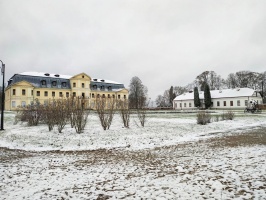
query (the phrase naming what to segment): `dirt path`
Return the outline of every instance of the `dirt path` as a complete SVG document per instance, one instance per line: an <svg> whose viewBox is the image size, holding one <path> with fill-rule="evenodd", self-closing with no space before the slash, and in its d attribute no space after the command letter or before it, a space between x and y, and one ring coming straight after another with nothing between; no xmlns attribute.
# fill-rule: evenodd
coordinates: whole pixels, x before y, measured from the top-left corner
<svg viewBox="0 0 266 200"><path fill-rule="evenodd" d="M261 199L266 198L266 170L265 166L266 150L266 130L262 128L246 133L237 133L223 137L195 142L139 151L129 151L125 149L114 149L110 150L102 149L93 151L39 152L28 152L17 150L1 149L0 158L0 195L2 199L113 199L138 199L142 198L159 199L171 199L175 198L184 199L207 199L211 198L224 199L244 198L249 199Z"/></svg>

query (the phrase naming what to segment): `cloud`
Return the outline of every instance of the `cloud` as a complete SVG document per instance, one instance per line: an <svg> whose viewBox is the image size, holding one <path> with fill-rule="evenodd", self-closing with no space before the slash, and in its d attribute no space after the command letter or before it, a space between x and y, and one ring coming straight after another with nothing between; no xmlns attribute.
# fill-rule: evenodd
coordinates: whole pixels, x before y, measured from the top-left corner
<svg viewBox="0 0 266 200"><path fill-rule="evenodd" d="M127 87L132 76L138 76L149 89L149 95L154 99L172 85L185 85L193 81L196 76L205 70L213 70L225 78L230 73L242 70L248 70L260 72L264 71L266 58L263 54L266 50L265 27L266 14L263 10L266 6L266 1L213 1L209 0L203 1L180 1L168 0L164 1L154 0L143 1L137 0L116 0L112 1L104 0L87 1L83 0L78 1L50 0L42 1L38 0L18 1L3 0L0 4L0 59L5 62L7 69L7 79L15 73L26 71L40 71L73 75L81 72L85 72L93 77L109 79L124 83Z"/></svg>

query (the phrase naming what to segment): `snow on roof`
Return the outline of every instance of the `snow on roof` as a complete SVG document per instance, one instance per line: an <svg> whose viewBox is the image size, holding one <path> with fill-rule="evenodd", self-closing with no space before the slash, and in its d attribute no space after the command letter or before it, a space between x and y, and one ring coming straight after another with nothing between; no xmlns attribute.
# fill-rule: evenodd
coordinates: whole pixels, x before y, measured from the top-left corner
<svg viewBox="0 0 266 200"><path fill-rule="evenodd" d="M248 96L252 96L255 91L255 90L248 88L234 88L236 89L232 89L216 90L212 90L210 91L212 100L213 99L218 98L241 97ZM187 100L194 99L194 92L189 92L191 93L185 93L178 96L173 100ZM200 99L204 99L204 93L203 91L199 91L199 97Z"/></svg>
<svg viewBox="0 0 266 200"><path fill-rule="evenodd" d="M24 73L19 73L19 75L35 76L42 77L49 77L58 78L69 79L73 76L58 74L47 73L41 72L22 72Z"/></svg>
<svg viewBox="0 0 266 200"><path fill-rule="evenodd" d="M102 82L107 83L118 84L122 84L114 81L104 79L100 79L92 78L92 80L90 81L95 82Z"/></svg>
<svg viewBox="0 0 266 200"><path fill-rule="evenodd" d="M36 76L41 77L49 77L58 78L69 79L74 76L67 75L57 74L56 74L41 72L21 72L23 73L19 73L19 75ZM107 83L118 84L122 84L114 81L102 79L98 79L94 78L93 77L92 82L102 82Z"/></svg>

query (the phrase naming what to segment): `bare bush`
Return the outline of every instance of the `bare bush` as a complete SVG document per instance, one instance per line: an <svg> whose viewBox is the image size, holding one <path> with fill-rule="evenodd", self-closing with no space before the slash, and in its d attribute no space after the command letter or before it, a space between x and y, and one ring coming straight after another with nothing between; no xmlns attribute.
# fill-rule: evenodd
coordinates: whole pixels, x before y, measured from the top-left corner
<svg viewBox="0 0 266 200"><path fill-rule="evenodd" d="M223 112L223 116L224 120L233 120L235 117L235 113L233 111L229 110L227 111L224 113Z"/></svg>
<svg viewBox="0 0 266 200"><path fill-rule="evenodd" d="M47 105L43 106L43 111L44 121L48 126L48 130L51 131L52 131L54 127L57 122L57 118L56 120L57 114L55 112L55 107L56 103L55 100L50 101L52 102L49 101L49 103Z"/></svg>
<svg viewBox="0 0 266 200"><path fill-rule="evenodd" d="M38 99L34 99L36 100L30 105L25 106L27 107L20 108L18 108L22 110L19 110L15 118L15 121L17 121L19 120L23 122L23 121L27 122L27 125L30 126L36 126L38 125L41 120L42 122L43 114L43 106L39 103Z"/></svg>
<svg viewBox="0 0 266 200"><path fill-rule="evenodd" d="M211 122L211 116L208 112L202 111L201 111L197 113L197 124L206 125L206 124Z"/></svg>
<svg viewBox="0 0 266 200"><path fill-rule="evenodd" d="M129 128L129 125L131 112L129 108L129 104L128 100L124 99L126 100L119 100L117 103L117 107L119 111L120 115L124 125L124 127Z"/></svg>
<svg viewBox="0 0 266 200"><path fill-rule="evenodd" d="M62 98L55 100L54 103L54 111L56 122L56 123L59 133L62 133L62 131L67 123L69 115L68 114L67 100Z"/></svg>
<svg viewBox="0 0 266 200"><path fill-rule="evenodd" d="M219 122L220 118L220 115L215 115L213 119L214 122Z"/></svg>
<svg viewBox="0 0 266 200"><path fill-rule="evenodd" d="M96 99L96 103L95 108L96 106L96 111L100 120L102 126L104 130L109 129L111 125L115 111L115 99L113 98L97 97Z"/></svg>
<svg viewBox="0 0 266 200"><path fill-rule="evenodd" d="M72 114L73 118L73 122L76 132L77 133L81 133L83 132L86 125L88 116L89 114L89 110L84 109L86 108L85 102L83 98L79 98L77 99L76 100L72 110L73 112Z"/></svg>
<svg viewBox="0 0 266 200"><path fill-rule="evenodd" d="M144 127L145 124L147 120L147 109L149 102L148 103L146 96L145 98L141 98L139 101L139 106L137 110L137 116L142 127Z"/></svg>

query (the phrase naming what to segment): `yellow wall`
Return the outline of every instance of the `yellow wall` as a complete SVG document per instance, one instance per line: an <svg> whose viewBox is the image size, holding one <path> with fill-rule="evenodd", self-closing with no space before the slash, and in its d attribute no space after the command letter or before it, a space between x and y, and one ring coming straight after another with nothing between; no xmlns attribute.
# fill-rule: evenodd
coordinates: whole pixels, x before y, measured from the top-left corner
<svg viewBox="0 0 266 200"><path fill-rule="evenodd" d="M93 107L95 104L95 100L98 94L101 96L104 94L107 99L109 93L110 97L115 96L115 99L119 99L119 94L121 100L128 99L128 90L124 89L117 91L110 91L90 90L90 84L91 78L84 73L74 76L70 79L71 89L49 88L36 88L31 84L25 81L22 81L15 84L6 88L5 93L5 110L14 110L18 109L18 106L28 105L36 99L38 99L41 104L45 104L49 100L56 99L60 98L60 92L62 93L63 97L67 97L67 93L69 93L69 96L73 96L74 91L77 97L81 97L83 93L89 107ZM22 94L22 90L25 90L25 94ZM74 82L76 85L76 87L73 87ZM15 94L12 93L15 88ZM53 91L56 94L53 97ZM82 83L84 83L84 87L82 87ZM49 93L45 96L45 92ZM94 93L94 99L92 96Z"/></svg>

